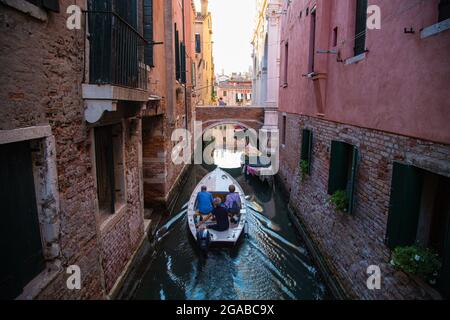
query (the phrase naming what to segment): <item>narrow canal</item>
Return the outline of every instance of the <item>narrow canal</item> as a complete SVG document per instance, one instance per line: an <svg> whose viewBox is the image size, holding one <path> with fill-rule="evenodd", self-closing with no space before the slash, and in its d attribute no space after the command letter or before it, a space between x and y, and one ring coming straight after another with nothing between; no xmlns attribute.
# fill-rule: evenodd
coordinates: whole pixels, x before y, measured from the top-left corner
<svg viewBox="0 0 450 320"><path fill-rule="evenodd" d="M192 167L173 214L159 230L157 235L158 241L151 259L144 259L148 265L142 275L132 281L139 283L131 298L141 300L145 299L160 300L170 299L207 300L287 299L306 300L327 299L328 293L303 243L289 219L285 200L282 196L281 192L256 178L243 175L240 169L227 169L243 188L246 194L252 196L264 209L263 213L249 210L247 234L235 248L210 249L206 257L199 252L191 238L187 226L186 210L185 206L195 186L214 167L198 166ZM220 159L220 166L233 167L225 158L237 158L225 152Z"/></svg>

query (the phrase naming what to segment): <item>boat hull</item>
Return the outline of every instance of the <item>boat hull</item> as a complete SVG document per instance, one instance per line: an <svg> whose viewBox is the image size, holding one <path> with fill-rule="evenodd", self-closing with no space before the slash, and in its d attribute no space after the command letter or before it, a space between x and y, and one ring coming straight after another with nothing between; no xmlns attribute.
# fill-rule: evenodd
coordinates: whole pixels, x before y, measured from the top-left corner
<svg viewBox="0 0 450 320"><path fill-rule="evenodd" d="M213 196L224 198L228 192L228 187L233 184L236 188L236 192L240 195L242 206L240 218L239 222L236 224L230 224L230 228L226 231L220 232L209 229L209 232L211 236L210 243L211 246L217 246L236 245L244 232L245 232L245 227L247 215L245 195L242 188L231 175L219 168L217 168L203 178L194 190L188 204L188 227L193 238L197 241L197 228L196 228L194 216L196 212L196 201L198 192L200 192L202 186L206 186Z"/></svg>

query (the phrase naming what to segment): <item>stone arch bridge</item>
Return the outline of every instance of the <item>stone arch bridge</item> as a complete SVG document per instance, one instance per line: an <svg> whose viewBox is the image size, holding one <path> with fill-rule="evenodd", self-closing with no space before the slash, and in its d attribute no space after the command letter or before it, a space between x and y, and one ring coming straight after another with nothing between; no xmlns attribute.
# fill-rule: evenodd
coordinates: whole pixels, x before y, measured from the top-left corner
<svg viewBox="0 0 450 320"><path fill-rule="evenodd" d="M202 122L202 126L203 132L210 128L223 124L238 124L250 129L260 130L264 124L264 118L265 108L252 106L241 107L237 106L233 107L229 106L222 107L214 106L200 106L195 108L194 116L194 120Z"/></svg>

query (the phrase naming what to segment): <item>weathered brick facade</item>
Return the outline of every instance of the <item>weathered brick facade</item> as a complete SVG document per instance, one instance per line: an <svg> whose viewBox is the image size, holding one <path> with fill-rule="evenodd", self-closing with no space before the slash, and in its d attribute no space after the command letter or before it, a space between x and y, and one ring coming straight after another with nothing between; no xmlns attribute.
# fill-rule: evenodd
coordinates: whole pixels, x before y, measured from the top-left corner
<svg viewBox="0 0 450 320"><path fill-rule="evenodd" d="M393 161L404 162L449 177L450 146L329 121L318 118L292 114L286 114L286 137L285 146L280 149L280 175L290 196L290 204L302 222L324 258L328 267L350 297L365 299L397 299L430 298L429 292L407 275L392 268L389 263L391 252L384 243L389 207ZM346 142L359 147L360 155L356 181L356 207L353 215L337 212L328 200L331 196L327 195L331 140ZM313 148L310 175L302 182L299 167L302 129L311 129L313 133ZM366 283L368 277L366 268L371 265L381 266L382 278L382 290L368 290ZM282 115L280 113L280 128L283 128Z"/></svg>

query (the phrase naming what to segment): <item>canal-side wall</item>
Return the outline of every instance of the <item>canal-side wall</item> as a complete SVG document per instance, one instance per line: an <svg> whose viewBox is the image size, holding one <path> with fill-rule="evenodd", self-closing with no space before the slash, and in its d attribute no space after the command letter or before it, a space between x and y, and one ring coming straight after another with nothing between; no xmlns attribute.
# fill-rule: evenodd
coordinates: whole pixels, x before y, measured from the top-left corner
<svg viewBox="0 0 450 320"><path fill-rule="evenodd" d="M327 267L341 284L349 297L364 299L429 299L435 292L405 274L391 267L390 262L391 252L385 244L385 239L390 197L391 181L394 161L408 163L439 174L450 176L448 165L450 157L450 147L445 145L408 137L327 121L317 118L287 113L286 118L286 136L285 145L280 148L280 168L279 177L290 196L289 202L326 263ZM353 215L337 212L329 202L330 197L327 193L331 143L332 139L356 145L360 152L359 164L357 173L355 211ZM309 129L313 132L311 172L305 181L301 181L299 169L301 139L302 129ZM371 265L379 265L382 273L382 290L369 290L366 284L368 276L367 269ZM283 128L282 119L280 115L280 128Z"/></svg>
<svg viewBox="0 0 450 320"><path fill-rule="evenodd" d="M74 1L60 0L60 13L43 10L26 1L0 1L0 54L0 145L22 141L31 141L38 208L40 233L46 268L26 285L19 299L105 299L125 270L128 263L144 237L142 170L141 121L135 111L139 109L136 105L125 103L105 121L121 124L125 194L122 209L105 219L99 215L97 195L94 128L85 121L84 114L85 108L82 95L85 61L84 42L85 30L67 30L66 25L66 9ZM67 271L68 266L78 266L81 273L81 286L79 290L70 290L66 284L71 275ZM24 3L16 8L13 3ZM10 241L20 241L17 236Z"/></svg>
<svg viewBox="0 0 450 320"><path fill-rule="evenodd" d="M66 9L74 1L62 0L60 4L60 13L45 11L23 1L28 8L28 13L0 2L0 69L0 124L1 136L18 130L20 139L33 139L38 136L22 134L28 129L38 133L44 127L49 126L50 135L42 139L47 148L45 156L35 162L37 166L47 163L52 163L52 169L42 175L35 175L47 182L42 190L43 200L39 218L43 249L49 253L45 255L46 269L27 285L20 299L99 299L104 297L103 277L95 210L95 185L92 170L93 163L90 151L91 142L87 125L83 118L84 104L81 95L81 84L83 80L84 53L83 49L84 31L71 31L66 28ZM81 290L68 290L66 284L68 276L66 268L71 265L78 265L82 271Z"/></svg>

